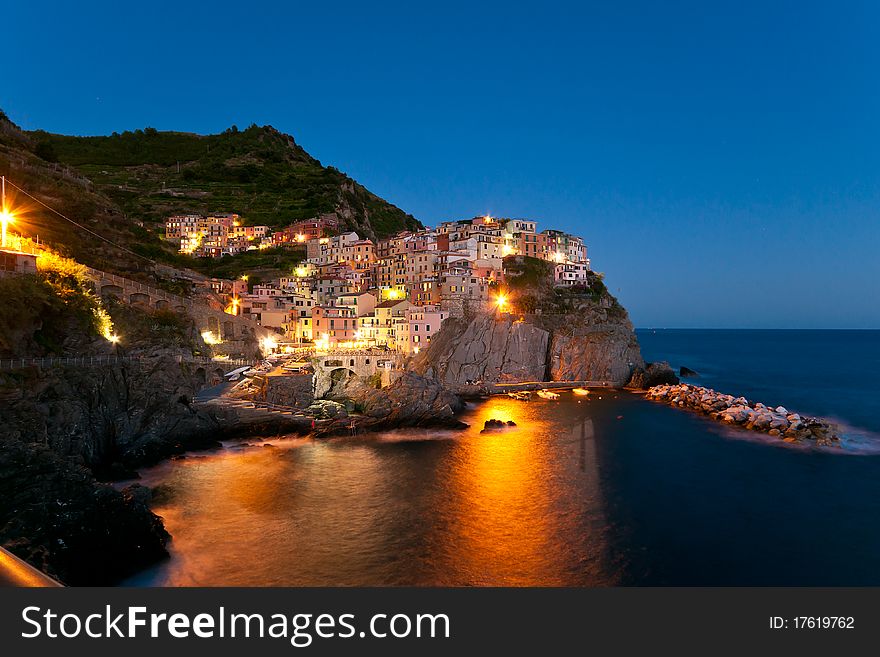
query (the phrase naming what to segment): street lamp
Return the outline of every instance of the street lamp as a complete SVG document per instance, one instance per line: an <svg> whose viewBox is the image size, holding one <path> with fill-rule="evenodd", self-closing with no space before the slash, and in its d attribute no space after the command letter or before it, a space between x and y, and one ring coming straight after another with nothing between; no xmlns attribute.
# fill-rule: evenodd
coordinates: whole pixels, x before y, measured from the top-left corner
<svg viewBox="0 0 880 657"><path fill-rule="evenodd" d="M0 236L0 247L5 248L7 245L7 228L9 223L13 223L13 215L7 210L6 203L6 186L5 175L0 178L0 229L2 229L2 236Z"/></svg>
<svg viewBox="0 0 880 657"><path fill-rule="evenodd" d="M0 243L4 249L7 245L7 228L9 224L14 222L12 214L4 208L0 212L0 226L2 226L2 238L0 238Z"/></svg>

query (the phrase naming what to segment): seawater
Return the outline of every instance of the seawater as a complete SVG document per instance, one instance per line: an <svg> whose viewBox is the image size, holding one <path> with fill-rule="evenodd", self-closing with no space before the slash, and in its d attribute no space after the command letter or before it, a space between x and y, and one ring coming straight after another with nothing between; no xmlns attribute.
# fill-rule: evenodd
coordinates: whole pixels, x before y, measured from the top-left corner
<svg viewBox="0 0 880 657"><path fill-rule="evenodd" d="M638 331L646 359L688 366L701 374L692 382L803 412L838 418L856 438L835 449L792 447L769 437L720 425L704 417L648 401L633 393L595 391L585 399L565 392L558 401L521 402L500 396L472 406L462 418L472 426L464 431L405 430L318 441L303 438L271 441L273 446L235 446L166 463L143 473L145 484L156 486L155 507L173 536L170 559L128 581L126 585L380 585L473 586L754 585L880 585L880 474L877 368L880 363L880 331ZM515 421L518 426L500 432L480 433L489 418Z"/></svg>

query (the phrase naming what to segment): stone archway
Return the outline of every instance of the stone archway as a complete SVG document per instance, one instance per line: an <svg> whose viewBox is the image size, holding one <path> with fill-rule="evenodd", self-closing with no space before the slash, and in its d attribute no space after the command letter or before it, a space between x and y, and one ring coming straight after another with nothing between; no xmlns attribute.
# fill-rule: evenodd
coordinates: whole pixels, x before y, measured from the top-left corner
<svg viewBox="0 0 880 657"><path fill-rule="evenodd" d="M122 298L123 292L123 288L117 285L109 284L101 286L101 296L110 296L118 298Z"/></svg>
<svg viewBox="0 0 880 657"><path fill-rule="evenodd" d="M346 382L357 374L353 370L346 368L338 368L330 371L330 379L333 385Z"/></svg>

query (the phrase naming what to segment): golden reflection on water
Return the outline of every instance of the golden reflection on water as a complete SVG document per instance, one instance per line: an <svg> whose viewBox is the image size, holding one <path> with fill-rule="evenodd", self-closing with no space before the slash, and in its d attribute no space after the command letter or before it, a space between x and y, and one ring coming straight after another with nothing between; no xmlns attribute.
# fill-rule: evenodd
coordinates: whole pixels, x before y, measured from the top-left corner
<svg viewBox="0 0 880 657"><path fill-rule="evenodd" d="M572 441L559 443L559 425L548 420L546 403L527 403L508 398L495 398L480 407L467 420L471 425L450 482L451 536L455 541L450 557L456 561L454 569L468 573L470 585L562 585L571 582L567 567L571 556L561 537L573 529L571 511L560 497L562 493L560 463L570 456L559 447L570 448ZM571 429L571 437L578 437L578 466L582 471L588 468L596 475L589 478L593 498L598 497L598 476L591 422L588 442L584 423ZM516 428L480 433L485 420L516 421ZM592 549L599 552L603 546L596 544Z"/></svg>
<svg viewBox="0 0 880 657"><path fill-rule="evenodd" d="M523 402L499 396L479 405L463 418L471 427L461 432L403 431L326 441L296 440L276 442L277 447L230 450L165 464L147 474L144 484L162 483L155 507L173 536L171 560L135 583L187 586L224 585L598 585L614 583L606 573L605 524L593 427L587 405L578 405L564 392L563 402ZM487 419L517 422L517 427L480 433Z"/></svg>

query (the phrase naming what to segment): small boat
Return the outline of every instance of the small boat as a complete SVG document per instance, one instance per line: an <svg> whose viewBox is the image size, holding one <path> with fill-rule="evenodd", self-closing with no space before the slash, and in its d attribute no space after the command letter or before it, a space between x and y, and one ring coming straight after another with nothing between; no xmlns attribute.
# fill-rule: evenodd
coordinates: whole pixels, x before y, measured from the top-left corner
<svg viewBox="0 0 880 657"><path fill-rule="evenodd" d="M243 373L251 367L249 365L244 367L238 368L226 374L225 377L230 381L236 381L241 375Z"/></svg>
<svg viewBox="0 0 880 657"><path fill-rule="evenodd" d="M522 391L520 392L508 392L507 395L511 398L521 401L530 401L531 397L530 393L526 391Z"/></svg>
<svg viewBox="0 0 880 657"><path fill-rule="evenodd" d="M580 388L575 388L573 389L572 390L573 394L580 396L585 396L590 394L590 391L588 389Z"/></svg>
<svg viewBox="0 0 880 657"><path fill-rule="evenodd" d="M547 390L540 390L536 392L538 396L544 399L551 400L556 400L561 396L557 393Z"/></svg>

